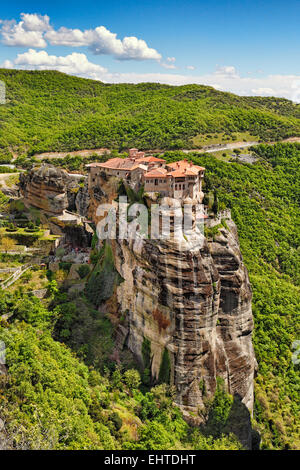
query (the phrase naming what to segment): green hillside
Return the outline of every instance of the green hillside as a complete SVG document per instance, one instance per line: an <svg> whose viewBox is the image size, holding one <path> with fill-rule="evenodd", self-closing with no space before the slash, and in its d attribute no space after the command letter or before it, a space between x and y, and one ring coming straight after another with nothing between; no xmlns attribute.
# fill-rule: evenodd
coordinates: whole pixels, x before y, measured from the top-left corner
<svg viewBox="0 0 300 470"><path fill-rule="evenodd" d="M133 146L145 149L159 148L164 149L190 148L202 141L202 136L212 133L217 134L218 140L226 142L234 132L246 133L265 141L276 140L295 135L300 136L300 107L285 99L252 97L242 97L218 91L210 87L198 85L174 86L146 83L136 85L128 84L105 84L52 71L23 71L0 69L0 79L6 83L7 104L0 106L1 129L0 134L0 149L13 151L19 154L47 151L67 151L101 147L122 148Z"/></svg>

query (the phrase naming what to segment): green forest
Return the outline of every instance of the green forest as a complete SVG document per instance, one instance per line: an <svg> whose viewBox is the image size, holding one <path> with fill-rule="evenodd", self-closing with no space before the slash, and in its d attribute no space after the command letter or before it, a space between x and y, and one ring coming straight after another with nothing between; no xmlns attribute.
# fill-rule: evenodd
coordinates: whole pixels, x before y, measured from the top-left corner
<svg viewBox="0 0 300 470"><path fill-rule="evenodd" d="M0 107L0 149L3 155L12 152L17 155L32 154L47 151L67 151L105 147L121 150L132 146L144 149L170 149L191 148L195 146L194 142L201 140L201 136L218 135L225 142L235 132L249 133L262 141L280 140L290 136L300 136L300 106L286 99L253 97L242 97L218 91L211 87L197 85L171 86L152 83L133 84L108 84L66 75L53 71L24 71L0 69L0 79L6 84L6 105Z"/></svg>

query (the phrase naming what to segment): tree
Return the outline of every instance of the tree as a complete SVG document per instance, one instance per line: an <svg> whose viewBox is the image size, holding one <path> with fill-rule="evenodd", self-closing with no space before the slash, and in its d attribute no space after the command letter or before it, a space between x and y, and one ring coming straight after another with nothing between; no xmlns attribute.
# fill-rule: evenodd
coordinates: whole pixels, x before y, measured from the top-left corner
<svg viewBox="0 0 300 470"><path fill-rule="evenodd" d="M28 283L32 278L32 274L29 270L27 271L26 271L22 277L22 281L26 283Z"/></svg>
<svg viewBox="0 0 300 470"><path fill-rule="evenodd" d="M213 211L215 215L217 215L219 210L219 204L216 190L214 193L214 201L212 207L212 211Z"/></svg>
<svg viewBox="0 0 300 470"><path fill-rule="evenodd" d="M124 374L124 380L126 384L130 390L138 389L140 384L141 384L141 379L140 375L138 371L134 369L128 369Z"/></svg>
<svg viewBox="0 0 300 470"><path fill-rule="evenodd" d="M60 269L56 271L55 277L56 281L61 282L62 282L66 279L67 273L62 269Z"/></svg>
<svg viewBox="0 0 300 470"><path fill-rule="evenodd" d="M117 366L115 370L112 375L111 386L112 384L113 389L117 389L121 390L122 388L122 375L119 367Z"/></svg>
<svg viewBox="0 0 300 470"><path fill-rule="evenodd" d="M81 265L77 270L78 273L81 279L85 278L89 273L90 271L90 269L88 265Z"/></svg>
<svg viewBox="0 0 300 470"><path fill-rule="evenodd" d="M112 422L116 431L118 432L121 428L123 423L122 424L122 420L117 412L113 412L110 417L110 419Z"/></svg>
<svg viewBox="0 0 300 470"><path fill-rule="evenodd" d="M4 249L6 253L9 251L13 250L16 244L14 240L12 238L8 237L3 237L1 241L1 245L3 249Z"/></svg>
<svg viewBox="0 0 300 470"><path fill-rule="evenodd" d="M209 206L210 201L209 196L210 195L206 192L205 191L204 197L202 202L204 206Z"/></svg>
<svg viewBox="0 0 300 470"><path fill-rule="evenodd" d="M167 349L165 348L162 355L161 363L159 373L159 379L158 377L159 383L169 383L170 379L171 364L170 363L169 353Z"/></svg>

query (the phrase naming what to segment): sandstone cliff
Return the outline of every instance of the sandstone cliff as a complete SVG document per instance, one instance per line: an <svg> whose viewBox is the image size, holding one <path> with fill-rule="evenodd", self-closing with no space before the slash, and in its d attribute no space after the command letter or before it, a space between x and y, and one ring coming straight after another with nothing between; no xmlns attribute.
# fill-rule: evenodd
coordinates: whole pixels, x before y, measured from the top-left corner
<svg viewBox="0 0 300 470"><path fill-rule="evenodd" d="M43 163L40 167L35 167L26 173L21 173L19 178L20 182L19 184L20 192L24 199L25 205L35 207L42 210L47 214L54 215L61 215L65 209L74 210L75 208L76 195L79 189L78 184L65 170Z"/></svg>
<svg viewBox="0 0 300 470"><path fill-rule="evenodd" d="M204 240L203 244L189 241L179 243L147 240L142 242L113 242L116 268L124 280L118 287L116 292L118 308L126 317L125 325L120 327L119 336L120 345L124 342L135 355L143 362L142 345L146 337L151 343L151 367L152 377L158 379L165 349L168 351L171 368L170 381L177 387L176 403L186 411L197 412L204 404L205 399L214 395L217 376L223 378L231 394L238 394L250 411L253 406L253 381L255 366L255 359L251 339L253 324L251 308L251 290L247 272L240 253L235 224L228 220L228 229L223 228L214 241Z"/></svg>

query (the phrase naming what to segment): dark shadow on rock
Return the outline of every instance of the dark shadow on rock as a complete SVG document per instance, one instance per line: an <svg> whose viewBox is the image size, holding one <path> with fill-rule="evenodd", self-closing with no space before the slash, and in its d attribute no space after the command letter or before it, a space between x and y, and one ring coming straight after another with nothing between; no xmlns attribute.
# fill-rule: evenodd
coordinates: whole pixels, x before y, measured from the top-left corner
<svg viewBox="0 0 300 470"><path fill-rule="evenodd" d="M251 422L251 418L250 413L248 409L241 400L241 397L237 394L235 394L233 402L228 418L224 427L224 432L234 434L241 443L245 449L254 450L259 450L260 442L260 437L259 433L252 428Z"/></svg>
<svg viewBox="0 0 300 470"><path fill-rule="evenodd" d="M235 394L228 416L225 422L221 420L216 416L214 408L211 408L205 425L200 426L202 432L206 435L210 435L217 439L223 434L234 434L245 450L259 450L260 446L260 436L258 432L252 428L250 412L249 411L242 401L240 395Z"/></svg>

